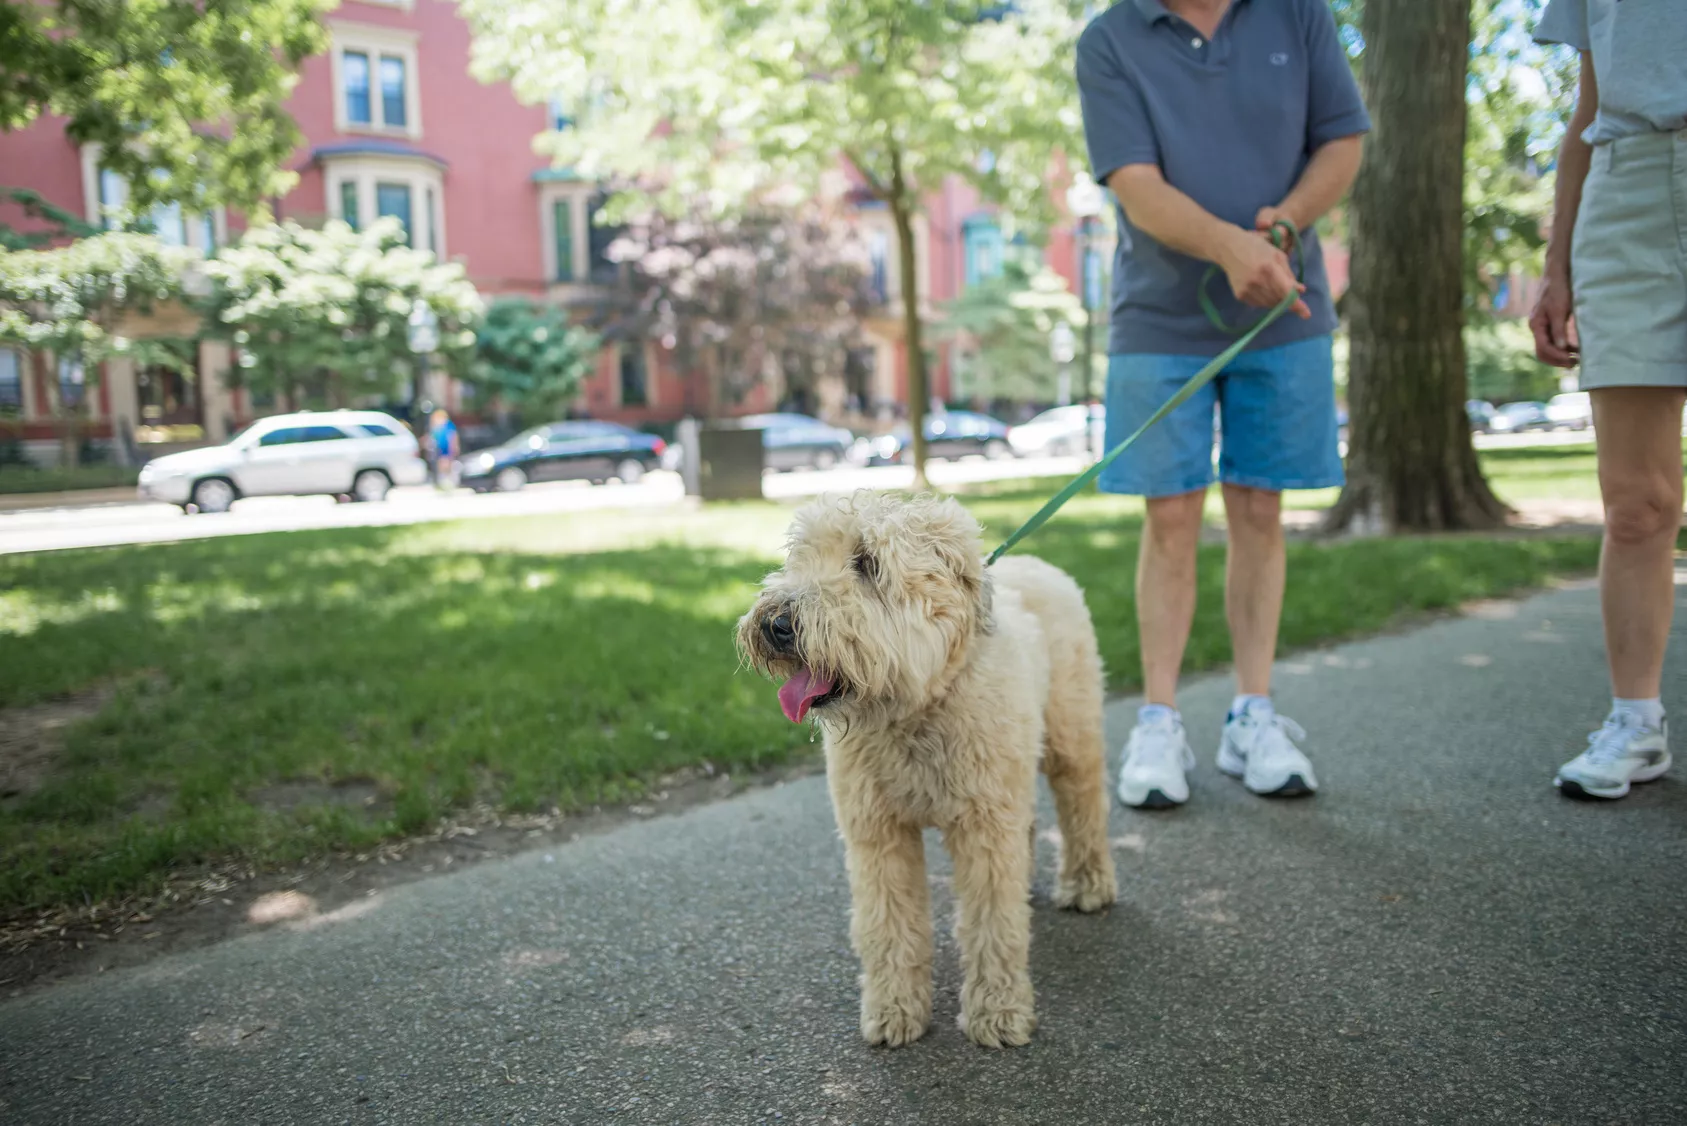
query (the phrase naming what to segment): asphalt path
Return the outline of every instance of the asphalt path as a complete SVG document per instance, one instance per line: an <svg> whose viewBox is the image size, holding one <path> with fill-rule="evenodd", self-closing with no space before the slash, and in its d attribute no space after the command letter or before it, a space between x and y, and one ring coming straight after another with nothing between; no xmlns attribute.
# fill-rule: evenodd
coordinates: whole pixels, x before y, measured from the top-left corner
<svg viewBox="0 0 1687 1126"><path fill-rule="evenodd" d="M1591 805L1560 798L1549 780L1606 708L1595 592L1585 586L1495 605L1415 631L1297 656L1278 665L1278 706L1306 726L1324 790L1315 799L1276 803L1250 796L1211 765L1230 685L1218 676L1190 685L1182 701L1201 760L1189 806L1163 815L1116 809L1110 826L1122 876L1122 903L1101 918L1060 914L1049 905L1054 846L1041 847L1032 954L1041 1025L1030 1047L993 1053L970 1045L955 1027L959 978L944 853L927 841L939 934L935 1027L905 1050L870 1049L859 1040L841 855L822 779L810 778L377 894L327 915L0 1002L0 1122L33 1123L770 1123L1398 1123L1661 1124L1687 1121L1687 785L1667 778L1618 803ZM1687 714L1682 612L1665 703ZM1122 742L1135 702L1109 706L1112 745Z"/></svg>

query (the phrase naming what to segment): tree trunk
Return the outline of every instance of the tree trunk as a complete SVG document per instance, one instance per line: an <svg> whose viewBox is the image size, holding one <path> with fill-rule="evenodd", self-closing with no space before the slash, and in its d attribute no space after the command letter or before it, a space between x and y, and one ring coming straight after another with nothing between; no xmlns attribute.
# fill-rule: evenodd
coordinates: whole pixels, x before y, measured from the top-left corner
<svg viewBox="0 0 1687 1126"><path fill-rule="evenodd" d="M1470 0L1419 0L1364 5L1366 101L1375 124L1349 206L1353 243L1351 286L1345 301L1350 320L1350 449L1347 486L1326 520L1326 529L1393 532L1491 528L1504 524L1509 512L1488 487L1478 464L1463 403L1467 397L1462 298L1463 167Z"/></svg>
<svg viewBox="0 0 1687 1126"><path fill-rule="evenodd" d="M910 448L914 472L913 488L918 492L929 488L926 473L926 443L924 427L929 395L920 315L916 249L913 228L914 188L904 178L899 150L891 149L892 178L886 201L896 229L908 380L908 421L910 429Z"/></svg>

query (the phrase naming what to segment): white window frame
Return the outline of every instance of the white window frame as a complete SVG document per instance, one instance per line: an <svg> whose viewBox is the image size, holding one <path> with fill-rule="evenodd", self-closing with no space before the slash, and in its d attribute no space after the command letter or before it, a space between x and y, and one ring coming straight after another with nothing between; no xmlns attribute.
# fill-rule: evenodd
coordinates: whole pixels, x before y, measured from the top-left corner
<svg viewBox="0 0 1687 1126"><path fill-rule="evenodd" d="M407 12L414 9L414 0L359 0L359 2L375 7L400 9Z"/></svg>
<svg viewBox="0 0 1687 1126"><path fill-rule="evenodd" d="M331 19L328 24L332 39L330 53L333 87L335 129L341 133L419 138L422 133L417 44L419 35L415 31ZM351 122L347 115L342 57L347 50L368 53L370 60L370 123ZM405 68L406 124L388 127L384 121L379 62L382 54L403 60Z"/></svg>
<svg viewBox="0 0 1687 1126"><path fill-rule="evenodd" d="M579 286L588 284L590 218L588 211L595 185L588 182L554 182L541 184L539 194L540 220L544 277L548 286ZM561 201L571 202L573 277L571 281L560 281L557 276L555 204Z"/></svg>
<svg viewBox="0 0 1687 1126"><path fill-rule="evenodd" d="M95 143L81 146L80 154L86 219L90 224L103 228L108 227L115 217L106 215L101 196L102 148ZM182 214L186 246L207 255L228 242L227 214L225 208L217 205L209 211L216 247L207 247L204 243L202 221L207 213L194 213L183 210ZM126 219L131 217L126 207L119 218ZM126 198L129 185L125 184Z"/></svg>
<svg viewBox="0 0 1687 1126"><path fill-rule="evenodd" d="M445 195L442 170L433 162L424 158L366 154L327 157L322 160L327 213L333 218L346 219L342 211L342 183L355 183L359 214L355 217L358 230L367 229L377 218L376 183L403 183L411 189L412 245L418 249L427 249L427 213L428 190L432 190L433 202L432 220L437 239L436 258L441 261L447 260L447 230L445 218Z"/></svg>

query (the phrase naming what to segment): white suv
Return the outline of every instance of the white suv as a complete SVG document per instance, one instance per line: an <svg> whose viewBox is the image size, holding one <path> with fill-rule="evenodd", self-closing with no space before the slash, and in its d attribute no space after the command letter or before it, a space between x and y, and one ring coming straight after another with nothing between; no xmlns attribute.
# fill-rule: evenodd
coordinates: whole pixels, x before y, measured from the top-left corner
<svg viewBox="0 0 1687 1126"><path fill-rule="evenodd" d="M176 504L191 512L224 512L239 498L268 495L347 495L358 501L382 501L392 486L422 484L428 475L415 436L398 419L377 411L339 410L273 416L257 420L224 445L162 456L147 463L138 477L141 497Z"/></svg>

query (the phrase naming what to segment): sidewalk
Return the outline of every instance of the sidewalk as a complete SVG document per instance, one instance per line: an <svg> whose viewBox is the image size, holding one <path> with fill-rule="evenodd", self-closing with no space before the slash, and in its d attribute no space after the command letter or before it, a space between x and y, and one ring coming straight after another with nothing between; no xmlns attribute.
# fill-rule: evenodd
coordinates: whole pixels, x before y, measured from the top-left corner
<svg viewBox="0 0 1687 1126"><path fill-rule="evenodd" d="M1194 684L1183 701L1201 761L1190 806L1168 814L1114 813L1123 902L1100 919L1060 914L1048 906L1053 847L1041 853L1032 959L1042 1024L1030 1048L992 1054L971 1046L954 1027L959 979L942 851L929 842L940 936L935 1028L904 1051L870 1050L859 1041L841 856L820 777L384 893L320 919L0 1003L0 1119L9 1123L893 1123L944 1124L1679 1123L1687 1117L1687 782L1666 779L1610 806L1561 800L1549 779L1607 707L1595 593L1585 585L1389 637L1297 657L1280 665L1279 706L1306 726L1325 792L1310 802L1266 803L1215 772L1210 759L1231 687L1220 677ZM1687 716L1687 574L1683 575L1669 706ZM1108 716L1115 746L1133 714L1123 701Z"/></svg>

